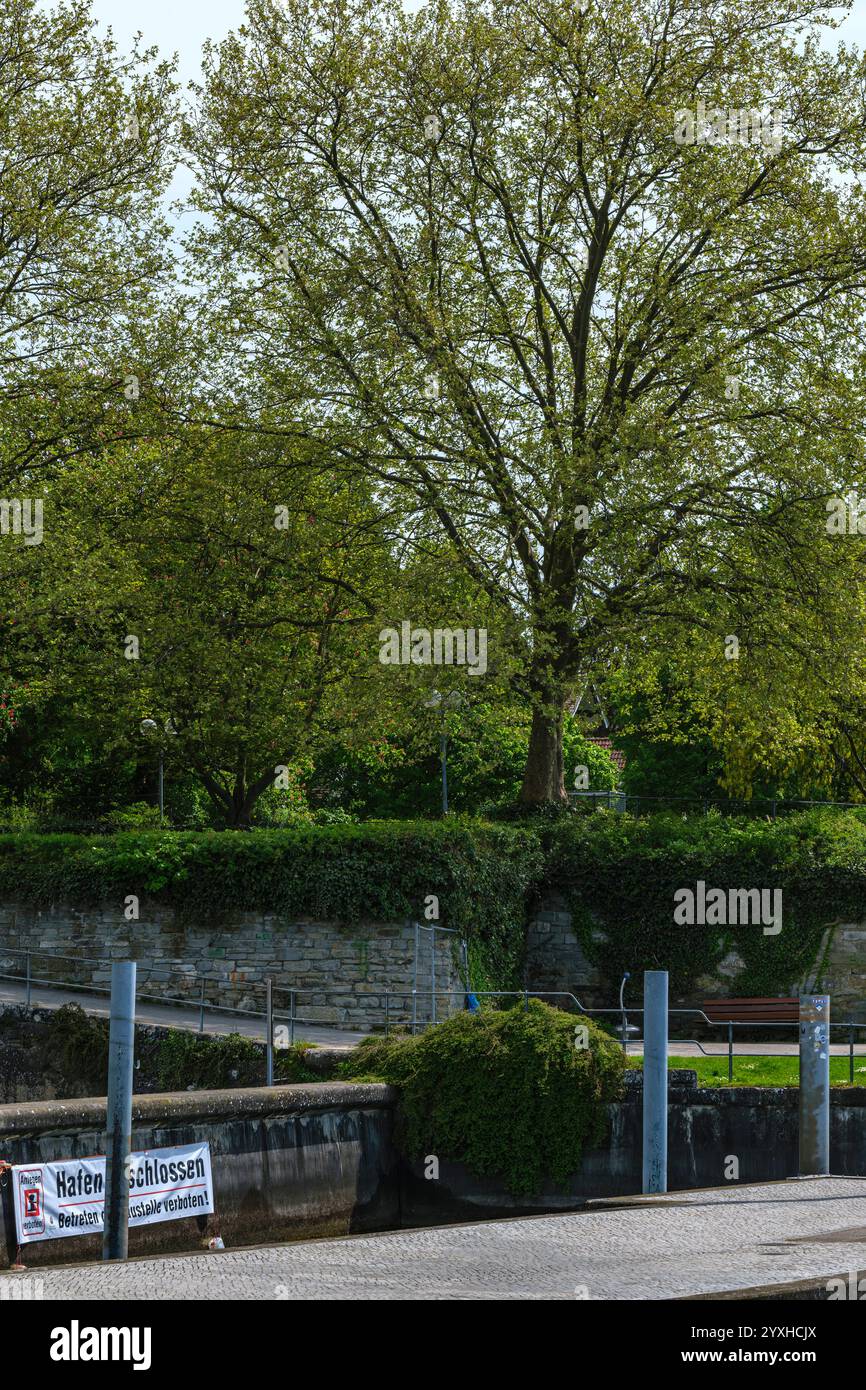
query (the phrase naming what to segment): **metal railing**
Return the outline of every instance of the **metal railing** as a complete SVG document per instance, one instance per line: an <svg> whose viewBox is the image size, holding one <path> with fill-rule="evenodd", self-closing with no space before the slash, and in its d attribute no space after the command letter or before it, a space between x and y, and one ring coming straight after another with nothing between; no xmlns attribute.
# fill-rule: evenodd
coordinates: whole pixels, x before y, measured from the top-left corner
<svg viewBox="0 0 866 1390"><path fill-rule="evenodd" d="M673 1008L668 1010L668 1017L686 1015L697 1018L709 1027L726 1029L727 1053L723 1054L708 1051L699 1039L670 1037L670 1043L694 1046L706 1057L728 1056L728 1080L733 1081L734 1057L797 1057L795 1052L734 1053L734 1029L786 1029L798 1031L798 1022L766 1022L710 1019L703 1010L696 1008ZM643 1046L643 1036L629 1037L629 1015L643 1015L644 1009L635 1007L595 1008L585 1007L576 995L568 991L547 991L523 990L519 991L472 991L477 998L506 998L523 1000L525 1009L530 998L552 999L559 998L568 999L574 1004L576 1013L586 1016L611 1015L621 1020L620 1027L613 1032L620 1035L617 1039L627 1056L629 1046ZM857 1041L855 1034L859 1031L866 1031L866 1024L845 1020L829 1023L830 1029L845 1029L847 1034L850 1085L854 1083L854 1063L857 1056L866 1056L866 1050L860 1053L855 1052ZM464 997L465 991L439 991L441 996ZM866 1049L866 1038L860 1045Z"/></svg>
<svg viewBox="0 0 866 1390"><path fill-rule="evenodd" d="M668 1010L669 1017L675 1015L691 1015L712 1028L723 1028L727 1030L728 1080L733 1081L734 1045L734 1029L787 1029L797 1031L799 1027L798 1022L761 1022L753 1020L711 1020L702 1009L695 1008L676 1008ZM611 1014L621 1018L620 1041L626 1056L630 1045L643 1045L643 1037L627 1037L628 1015L643 1015L643 1008L620 1008L606 1009L580 1009L587 1014ZM848 1037L849 1083L854 1084L854 1057L865 1053L855 1054L856 1031L866 1031L866 1023L857 1023L851 1020L828 1023L830 1029L846 1029ZM669 1042L695 1046L704 1056L713 1057L725 1055L708 1051L700 1040L691 1038L678 1038L670 1037ZM756 1054L739 1053L740 1057L789 1057L797 1055L786 1052L763 1052Z"/></svg>
<svg viewBox="0 0 866 1390"><path fill-rule="evenodd" d="M151 993L137 988L136 999L170 1007L180 1007L199 1014L199 1032L203 1033L206 1014L225 1014L265 1019L268 1015L267 1004L268 981L237 981L231 986L241 993L248 994L261 991L265 992L265 1008L255 1009L207 1000L207 985L217 988L232 984L224 977L194 975L181 967L165 964L145 968L144 974L153 978L169 980L172 975L192 982L198 987L195 996L190 992L183 994ZM25 984L25 1007L32 1008L33 987L55 988L62 991L110 996L110 985L55 974L43 975L34 972L33 961L37 959L103 967L111 966L111 956L75 956L5 947L0 950L0 964L8 956L20 956L24 960L19 972L0 971L0 979ZM297 1011L297 997L304 994L322 996L326 992L315 988L303 989L272 984L273 992L289 996L288 1007L274 1010L274 1020L283 1019L289 1028L290 1045L294 1043L297 1024L328 1027L339 1026L314 1019L304 1019Z"/></svg>
<svg viewBox="0 0 866 1390"><path fill-rule="evenodd" d="M137 999L169 1007L180 1007L198 1015L198 1031L203 1034L206 1015L232 1015L265 1021L265 1045L278 1027L285 1028L286 1041L277 1043L278 1048L294 1046L299 1026L343 1031L339 1022L305 1016L298 1000L303 997L344 998L352 986L347 984L338 991L279 985L270 980L229 982L225 977L199 975L181 967L166 964L146 967L142 974L168 982L173 975L192 983L196 992L175 995L137 990ZM643 1047L643 1036L628 1036L635 1026L628 1023L631 1016L643 1017L643 1008L632 1007L586 1008L572 991L502 990L444 990L435 987L374 991L383 1000L378 1025L386 1036L396 1029L414 1034L438 1023L436 1000L465 1000L470 992L479 1000L520 1000L527 1009L530 999L567 1000L566 1011L590 1017L611 1017L619 1020L619 1027L611 1030L627 1057L629 1047ZM110 967L111 956L76 956L5 947L0 950L0 967L10 955L22 959L17 973L0 968L0 979L24 985L26 1007L31 1008L34 988L39 987L110 996L110 986L54 974L45 975L34 972L34 961L66 962L84 966ZM709 1052L700 1039L671 1037L669 1042L693 1046L705 1057L728 1057L728 1080L733 1082L735 1057L793 1057L791 1052L734 1053L735 1029L797 1030L798 1023L712 1020L699 1008L670 1008L668 1017L689 1016L714 1029L725 1029L727 1053ZM262 1009L211 1001L206 998L208 985L224 989L228 984L247 995L260 992L264 995ZM850 1084L854 1084L854 1065L858 1043L856 1034L866 1032L866 1024L847 1020L830 1023L829 1028L846 1031ZM274 995L287 999L287 1007L275 1006ZM418 1005L429 1005L429 1017L423 1018ZM273 1075L272 1049L268 1064L268 1075ZM379 1031L374 1022L368 1032ZM445 1017L455 1010L446 1007Z"/></svg>
<svg viewBox="0 0 866 1390"><path fill-rule="evenodd" d="M728 816L776 817L815 807L866 811L866 803L862 802L784 798L727 798L720 796L688 796L668 795L654 796L627 793L613 788L599 791L573 791L568 794L575 807L584 804L589 808L603 806L609 809L638 815L655 813L666 810L707 815L712 809Z"/></svg>

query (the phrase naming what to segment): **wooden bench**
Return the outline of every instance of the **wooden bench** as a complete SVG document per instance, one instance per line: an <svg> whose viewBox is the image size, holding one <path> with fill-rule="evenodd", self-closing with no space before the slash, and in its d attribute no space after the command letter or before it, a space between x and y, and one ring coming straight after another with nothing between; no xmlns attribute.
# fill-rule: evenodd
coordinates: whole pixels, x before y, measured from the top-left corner
<svg viewBox="0 0 866 1390"><path fill-rule="evenodd" d="M763 1023L767 1022L780 1023L799 1023L799 998L770 998L750 997L752 998L713 999L701 1001L700 1007L711 1023Z"/></svg>

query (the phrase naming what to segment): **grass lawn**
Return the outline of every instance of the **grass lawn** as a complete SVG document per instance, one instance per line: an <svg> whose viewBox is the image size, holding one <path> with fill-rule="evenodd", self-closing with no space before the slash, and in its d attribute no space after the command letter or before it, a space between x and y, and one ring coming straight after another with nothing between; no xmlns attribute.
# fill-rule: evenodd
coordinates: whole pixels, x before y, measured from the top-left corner
<svg viewBox="0 0 866 1390"><path fill-rule="evenodd" d="M699 1086L751 1085L758 1086L797 1086L799 1082L799 1060L797 1056L779 1057L764 1057L734 1056L733 1082L728 1081L728 1057L678 1057L669 1057L669 1068L674 1069L688 1069L697 1071ZM846 1055L830 1058L830 1085L849 1085L849 1060ZM854 1085L866 1085L866 1057L854 1056ZM642 1058L631 1057L628 1062L631 1067L642 1066Z"/></svg>

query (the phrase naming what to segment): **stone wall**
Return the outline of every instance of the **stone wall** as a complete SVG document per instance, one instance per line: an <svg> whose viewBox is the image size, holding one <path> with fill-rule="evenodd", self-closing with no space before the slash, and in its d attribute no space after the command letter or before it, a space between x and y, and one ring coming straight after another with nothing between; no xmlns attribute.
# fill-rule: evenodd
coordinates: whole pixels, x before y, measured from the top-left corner
<svg viewBox="0 0 866 1390"><path fill-rule="evenodd" d="M552 891L546 895L528 928L526 960L526 987L538 991L562 991L574 994L586 1008L616 1007L618 984L604 981L597 969L589 963L575 935L564 897ZM828 928L819 952L819 960L827 951L823 986L831 996L832 1019L866 1023L866 923L840 924ZM738 992L735 977L742 964L732 953L721 962L716 978L703 979L692 996L671 1000L676 1006L695 1006L702 998L737 996ZM640 982L634 979L626 992L626 1003L640 1008ZM866 1034L859 1034L858 1042L866 1040ZM809 987L812 981L802 981L803 987ZM833 1041L844 1041L840 1033Z"/></svg>
<svg viewBox="0 0 866 1390"><path fill-rule="evenodd" d="M282 1018L290 1007L288 996L279 990L298 989L296 1012L301 1022L360 1030L383 1027L387 1008L392 1025L411 1020L415 941L414 924L365 922L350 926L306 920L290 921L275 915L215 912L180 921L172 908L142 903L140 920L127 922L117 909L76 910L59 906L42 911L19 904L0 904L0 973L7 975L23 970L22 957L11 952L31 951L33 977L72 980L109 989L112 960L133 959L138 963L138 995L198 1002L203 994L209 1004L263 1011L266 977L271 976L276 987L275 1004ZM435 963L438 1017L463 1004L450 936L436 932ZM424 1023L431 1015L432 932L421 929L418 974L417 1018Z"/></svg>
<svg viewBox="0 0 866 1390"><path fill-rule="evenodd" d="M549 998L548 1002L566 1007L574 1007L563 994L573 994L585 1008L612 1006L616 1001L609 998L610 991L597 970L587 960L572 927L572 919L562 895L551 891L544 898L527 929L525 976L526 987L536 992L561 996Z"/></svg>

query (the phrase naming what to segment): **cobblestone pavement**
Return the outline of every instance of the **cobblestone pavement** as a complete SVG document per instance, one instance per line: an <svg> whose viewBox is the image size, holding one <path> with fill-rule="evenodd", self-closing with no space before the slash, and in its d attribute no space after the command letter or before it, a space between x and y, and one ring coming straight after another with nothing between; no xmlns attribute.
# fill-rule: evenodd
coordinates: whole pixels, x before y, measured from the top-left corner
<svg viewBox="0 0 866 1390"><path fill-rule="evenodd" d="M638 1207L610 1206L572 1214L490 1222L185 1256L139 1259L124 1264L39 1268L46 1299L241 1300L563 1300L584 1299L655 1300L820 1277L866 1268L866 1179L828 1178L671 1194Z"/></svg>

